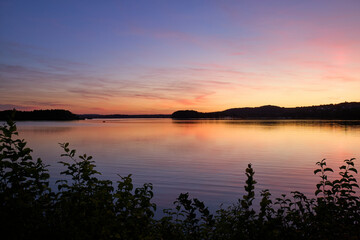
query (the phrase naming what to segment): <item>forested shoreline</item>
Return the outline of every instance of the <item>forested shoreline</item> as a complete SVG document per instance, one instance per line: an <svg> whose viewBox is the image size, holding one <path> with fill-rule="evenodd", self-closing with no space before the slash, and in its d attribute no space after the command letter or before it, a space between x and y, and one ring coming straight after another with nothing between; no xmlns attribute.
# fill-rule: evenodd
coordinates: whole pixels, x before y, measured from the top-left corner
<svg viewBox="0 0 360 240"><path fill-rule="evenodd" d="M10 110L0 111L0 121L5 121L11 118L12 119L16 121L41 121L39 120L48 121L63 121L78 120L85 119L67 110L58 109L44 110L24 111L20 111L13 109L15 110Z"/></svg>
<svg viewBox="0 0 360 240"><path fill-rule="evenodd" d="M299 107L288 108L268 105L264 106L251 108L249 107L228 109L223 111L204 113L192 110L185 110L177 111L172 114L172 118L177 119L199 119L203 118L210 119L222 119L226 118L235 119L318 119L337 120L335 119L344 120L360 120L360 102L344 102L344 103L313 106Z"/></svg>

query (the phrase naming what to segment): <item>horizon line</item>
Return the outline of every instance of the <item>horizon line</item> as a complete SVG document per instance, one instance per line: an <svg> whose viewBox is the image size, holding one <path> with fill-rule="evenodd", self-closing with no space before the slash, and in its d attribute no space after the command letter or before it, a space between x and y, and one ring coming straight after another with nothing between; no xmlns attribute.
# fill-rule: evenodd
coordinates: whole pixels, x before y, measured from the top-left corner
<svg viewBox="0 0 360 240"><path fill-rule="evenodd" d="M284 107L276 105L269 104L257 106L255 107L234 107L226 108L225 110L221 110L205 112L200 112L196 110L192 109L185 109L175 110L175 111L171 113L161 113L163 114L156 113L136 114L113 113L108 114L90 113L80 113L82 114L72 112L71 110L65 109L54 108L48 109L43 109L23 110L17 110L16 108L4 110L0 110L1 111L11 111L13 110L23 112L39 111L46 110L65 110L77 115L98 115L103 116L112 115L133 116L170 116L175 112L180 111L195 111L201 113L208 113L219 112L231 109L252 108L258 108L262 107L269 106L284 108L292 108L311 107L318 106L335 105L349 103L349 104L354 103L360 103L360 101L343 101L345 102L333 103L324 104L312 105L300 106Z"/></svg>

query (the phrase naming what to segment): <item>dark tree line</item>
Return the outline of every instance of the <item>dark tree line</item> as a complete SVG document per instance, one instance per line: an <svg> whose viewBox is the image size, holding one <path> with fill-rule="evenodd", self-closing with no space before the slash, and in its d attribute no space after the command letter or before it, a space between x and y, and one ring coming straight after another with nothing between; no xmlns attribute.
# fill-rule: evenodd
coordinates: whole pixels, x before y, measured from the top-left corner
<svg viewBox="0 0 360 240"><path fill-rule="evenodd" d="M266 106L251 108L234 108L219 112L202 113L192 110L187 110L177 111L172 114L172 118L176 119L203 118L224 118L247 119L330 119L353 120L360 120L360 102L355 102L349 103L345 102L345 103L325 105L304 107L287 108L275 106Z"/></svg>
<svg viewBox="0 0 360 240"><path fill-rule="evenodd" d="M47 120L52 121L57 120L61 121L66 120L77 120L82 119L84 118L77 116L79 115L74 114L67 110L63 110L56 109L52 110L44 110L24 111L10 110L0 111L0 121L5 121L9 119L10 118L17 121L30 120Z"/></svg>

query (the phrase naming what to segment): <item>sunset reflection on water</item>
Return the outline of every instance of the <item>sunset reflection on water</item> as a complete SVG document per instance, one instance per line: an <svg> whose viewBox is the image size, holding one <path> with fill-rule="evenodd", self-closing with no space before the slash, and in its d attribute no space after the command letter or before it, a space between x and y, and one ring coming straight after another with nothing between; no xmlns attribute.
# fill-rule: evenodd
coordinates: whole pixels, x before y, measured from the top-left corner
<svg viewBox="0 0 360 240"><path fill-rule="evenodd" d="M297 190L313 196L315 185L319 179L313 173L316 162L324 158L328 159L328 165L336 171L344 159L355 157L360 159L360 122L328 121L306 121L284 120L275 121L235 120L208 120L174 121L170 119L103 119L67 122L18 122L20 137L28 141L30 147L34 149L33 156L42 158L49 165L53 181L59 178L62 167L57 163L60 159L61 149L57 143L67 142L81 154L86 153L93 156L99 171L102 172L101 178L119 180L118 174L123 175L132 174L136 186L149 182L153 183L155 195L154 200L160 208L169 207L180 192L189 192L191 196L199 198L212 208L218 208L221 203L227 205L236 202L244 191L245 171L248 163L252 163L255 170L256 193L263 189L269 189L274 197Z"/></svg>

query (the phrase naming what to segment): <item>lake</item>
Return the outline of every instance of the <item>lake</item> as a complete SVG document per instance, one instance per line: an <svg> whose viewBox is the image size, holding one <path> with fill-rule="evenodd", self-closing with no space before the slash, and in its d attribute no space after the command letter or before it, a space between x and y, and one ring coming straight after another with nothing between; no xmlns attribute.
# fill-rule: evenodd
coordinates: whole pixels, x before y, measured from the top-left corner
<svg viewBox="0 0 360 240"><path fill-rule="evenodd" d="M138 186L150 182L154 187L154 201L160 209L170 207L180 192L189 192L192 197L197 197L213 210L218 208L222 203L226 206L236 202L244 191L245 171L248 163L252 164L255 171L256 189L257 197L260 190L269 189L273 197L279 197L281 193L288 194L292 191L297 190L310 196L314 195L315 185L320 179L313 174L317 162L326 157L329 166L337 172L344 159L353 158L360 159L360 121L269 120L262 121L254 120L188 120L184 121L168 119L98 119L66 122L17 122L19 135L28 142L28 146L34 149L33 156L41 158L49 167L53 183L58 179L63 168L57 161L68 160L60 157L62 150L58 143L69 142L71 148L77 149L77 153L93 155L97 168L102 174L101 178L116 181L120 179L117 174L124 176L132 173L134 184Z"/></svg>

